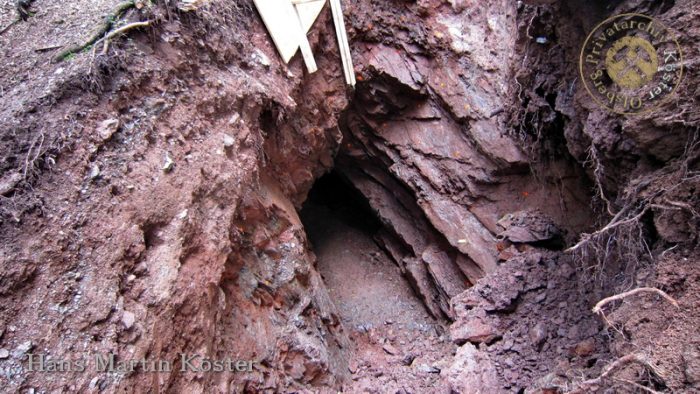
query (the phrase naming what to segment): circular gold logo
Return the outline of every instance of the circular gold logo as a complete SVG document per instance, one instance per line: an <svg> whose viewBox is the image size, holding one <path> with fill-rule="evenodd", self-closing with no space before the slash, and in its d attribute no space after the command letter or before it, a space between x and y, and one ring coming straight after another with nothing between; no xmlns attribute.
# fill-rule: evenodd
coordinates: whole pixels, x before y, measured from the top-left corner
<svg viewBox="0 0 700 394"><path fill-rule="evenodd" d="M581 78L588 92L597 103L617 113L630 114L646 112L656 107L669 98L680 82L682 75L682 54L678 42L669 30L663 25L649 16L638 14L621 14L608 19L599 24L588 36L581 50L580 63Z"/></svg>

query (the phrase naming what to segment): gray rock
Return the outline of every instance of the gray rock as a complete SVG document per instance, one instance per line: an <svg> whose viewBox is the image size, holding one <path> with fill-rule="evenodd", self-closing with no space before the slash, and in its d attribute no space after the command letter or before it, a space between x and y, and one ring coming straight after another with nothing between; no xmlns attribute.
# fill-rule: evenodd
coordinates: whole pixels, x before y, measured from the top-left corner
<svg viewBox="0 0 700 394"><path fill-rule="evenodd" d="M107 119L99 124L97 129L97 133L102 140L105 141L111 138L114 133L119 129L120 123L118 119Z"/></svg>
<svg viewBox="0 0 700 394"><path fill-rule="evenodd" d="M134 313L128 311L124 311L124 312L121 319L122 323L127 330L129 329L134 325L135 321L135 317Z"/></svg>
<svg viewBox="0 0 700 394"><path fill-rule="evenodd" d="M90 179L95 179L99 177L101 173L100 169L98 165L93 165L90 171L90 173L89 175Z"/></svg>
<svg viewBox="0 0 700 394"><path fill-rule="evenodd" d="M13 352L13 356L17 358L21 358L28 352L33 348L33 346L32 342L28 340L19 345Z"/></svg>
<svg viewBox="0 0 700 394"><path fill-rule="evenodd" d="M401 362L402 364L406 366L410 366L413 362L417 356L414 354L408 354L406 355L405 355Z"/></svg>
<svg viewBox="0 0 700 394"><path fill-rule="evenodd" d="M22 179L23 177L21 173L17 172L12 172L3 177L0 181L0 195L5 195L11 192Z"/></svg>
<svg viewBox="0 0 700 394"><path fill-rule="evenodd" d="M547 241L555 241L561 238L562 232L553 220L538 210L530 211L519 211L504 216L498 221L498 225L505 230L498 235L514 243L527 243Z"/></svg>
<svg viewBox="0 0 700 394"><path fill-rule="evenodd" d="M420 364L416 369L420 372L425 373L429 373L438 374L442 371L438 368L433 366L431 366L424 364Z"/></svg>
<svg viewBox="0 0 700 394"><path fill-rule="evenodd" d="M164 164L162 168L163 171L167 173L168 172L169 172L173 169L174 165L174 162L169 155L170 154L166 154L165 157Z"/></svg>
<svg viewBox="0 0 700 394"><path fill-rule="evenodd" d="M223 138L223 141L224 147L228 148L232 147L235 143L235 139L232 136L225 134Z"/></svg>
<svg viewBox="0 0 700 394"><path fill-rule="evenodd" d="M542 347L547 337L547 331L545 325L541 322L539 322L529 330L528 335L532 344L536 349L540 350Z"/></svg>
<svg viewBox="0 0 700 394"><path fill-rule="evenodd" d="M477 350L475 346L471 344L466 344L459 348L455 356L452 364L444 373L451 389L455 392L466 393L491 393L493 387L499 387L500 383L494 365L486 354Z"/></svg>

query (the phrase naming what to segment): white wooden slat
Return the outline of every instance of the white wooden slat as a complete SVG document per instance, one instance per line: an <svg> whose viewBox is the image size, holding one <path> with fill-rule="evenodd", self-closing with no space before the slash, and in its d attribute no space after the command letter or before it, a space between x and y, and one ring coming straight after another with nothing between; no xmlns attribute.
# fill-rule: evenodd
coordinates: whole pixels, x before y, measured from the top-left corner
<svg viewBox="0 0 700 394"><path fill-rule="evenodd" d="M354 87L356 83L354 73L349 46L345 29L341 5L339 0L328 0L330 1L339 48L346 84L350 85Z"/></svg>
<svg viewBox="0 0 700 394"><path fill-rule="evenodd" d="M302 23L301 18L297 13L296 17L298 22L299 46L308 72L311 73L317 71L317 66L305 31L302 27Z"/></svg>
<svg viewBox="0 0 700 394"><path fill-rule="evenodd" d="M326 2L325 0L291 0L295 5L297 11L299 15L304 31L308 32L319 15L323 8ZM296 2L302 2L300 3L294 3Z"/></svg>
<svg viewBox="0 0 700 394"><path fill-rule="evenodd" d="M290 0L254 0L254 3L259 12L268 31L274 43L284 62L287 63L294 55L299 47L299 39L302 34L305 34L301 29L298 17L293 5Z"/></svg>
<svg viewBox="0 0 700 394"><path fill-rule="evenodd" d="M341 31L344 46L349 77L348 79L350 80L349 84L353 87L356 85L356 81L350 48L349 49L349 44L346 31L342 9L341 4L341 0L335 0L338 4L339 15Z"/></svg>
<svg viewBox="0 0 700 394"><path fill-rule="evenodd" d="M342 43L340 26L338 16L338 7L334 0L329 0L331 8L334 25L339 48L339 52L343 69L343 73L345 80L346 84L349 84L347 63L344 54Z"/></svg>

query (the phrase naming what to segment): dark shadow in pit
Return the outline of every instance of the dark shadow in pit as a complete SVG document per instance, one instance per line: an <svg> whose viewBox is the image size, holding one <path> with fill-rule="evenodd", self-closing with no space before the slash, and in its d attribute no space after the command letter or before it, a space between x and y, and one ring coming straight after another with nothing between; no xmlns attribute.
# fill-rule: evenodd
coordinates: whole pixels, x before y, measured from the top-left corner
<svg viewBox="0 0 700 394"><path fill-rule="evenodd" d="M425 331L431 330L435 323L402 275L400 269L374 241L374 235L382 228L382 224L372 210L365 197L338 173L332 172L317 180L300 212L300 216L317 258L317 268L323 279L346 327L360 331L386 324L396 324L404 328Z"/></svg>
<svg viewBox="0 0 700 394"><path fill-rule="evenodd" d="M337 219L348 225L364 232L371 237L381 228L381 223L375 215L365 197L356 189L339 173L333 171L318 179L309 193L308 197L302 208L300 215L308 235L312 242L322 242L325 231L326 224L323 219L327 215L332 215Z"/></svg>

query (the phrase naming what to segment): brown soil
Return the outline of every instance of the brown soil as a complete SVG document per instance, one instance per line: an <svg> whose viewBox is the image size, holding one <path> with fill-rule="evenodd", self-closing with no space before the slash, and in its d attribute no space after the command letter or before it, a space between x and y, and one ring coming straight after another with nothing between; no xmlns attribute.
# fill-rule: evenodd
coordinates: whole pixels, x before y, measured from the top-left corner
<svg viewBox="0 0 700 394"><path fill-rule="evenodd" d="M317 206L314 217L308 219L305 225L317 258L317 267L337 307L345 327L353 331L365 331L385 325L393 325L401 329L426 332L435 330L435 322L415 295L399 269L379 247L370 235L334 217L332 211Z"/></svg>
<svg viewBox="0 0 700 394"><path fill-rule="evenodd" d="M345 87L330 9L326 7L308 36L320 70L309 76L299 55L283 65L251 1L197 0L198 9L184 12L179 1L137 1L115 23L117 27L137 20L151 23L114 40L105 53L88 48L56 62L51 60L63 47L85 41L120 1L32 1L28 20L19 21L0 34L0 235L0 392L169 392L434 393L700 392L700 265L697 257L700 238L700 85L694 68L700 58L700 4L693 0L589 2L579 1L343 1L358 85L354 90ZM687 72L678 90L657 111L632 117L619 116L598 107L580 83L577 62L584 37L599 21L621 12L651 15L676 32ZM92 366L49 373L27 370L29 353L71 362L111 352L119 360L163 360L172 363L174 371L98 371ZM180 371L182 353L252 361L253 369L245 372ZM658 295L640 294L606 305L603 317L590 312L598 300L638 287L656 287L678 301L678 309ZM0 1L0 30L17 20L14 1ZM596 381L616 361L632 355L645 362L627 364Z"/></svg>
<svg viewBox="0 0 700 394"><path fill-rule="evenodd" d="M371 212L364 211L361 202L343 201L342 193L353 194L347 185L339 185L340 179L318 181L318 186L332 188L330 200L314 201L314 189L301 214L317 260L317 267L353 343L353 348L348 360L351 381L343 385L343 392L374 393L446 392L447 386L440 376L440 369L448 366L455 347L445 334L444 325L430 316L397 266L379 246L373 238L379 226ZM333 196L341 201L332 201Z"/></svg>

